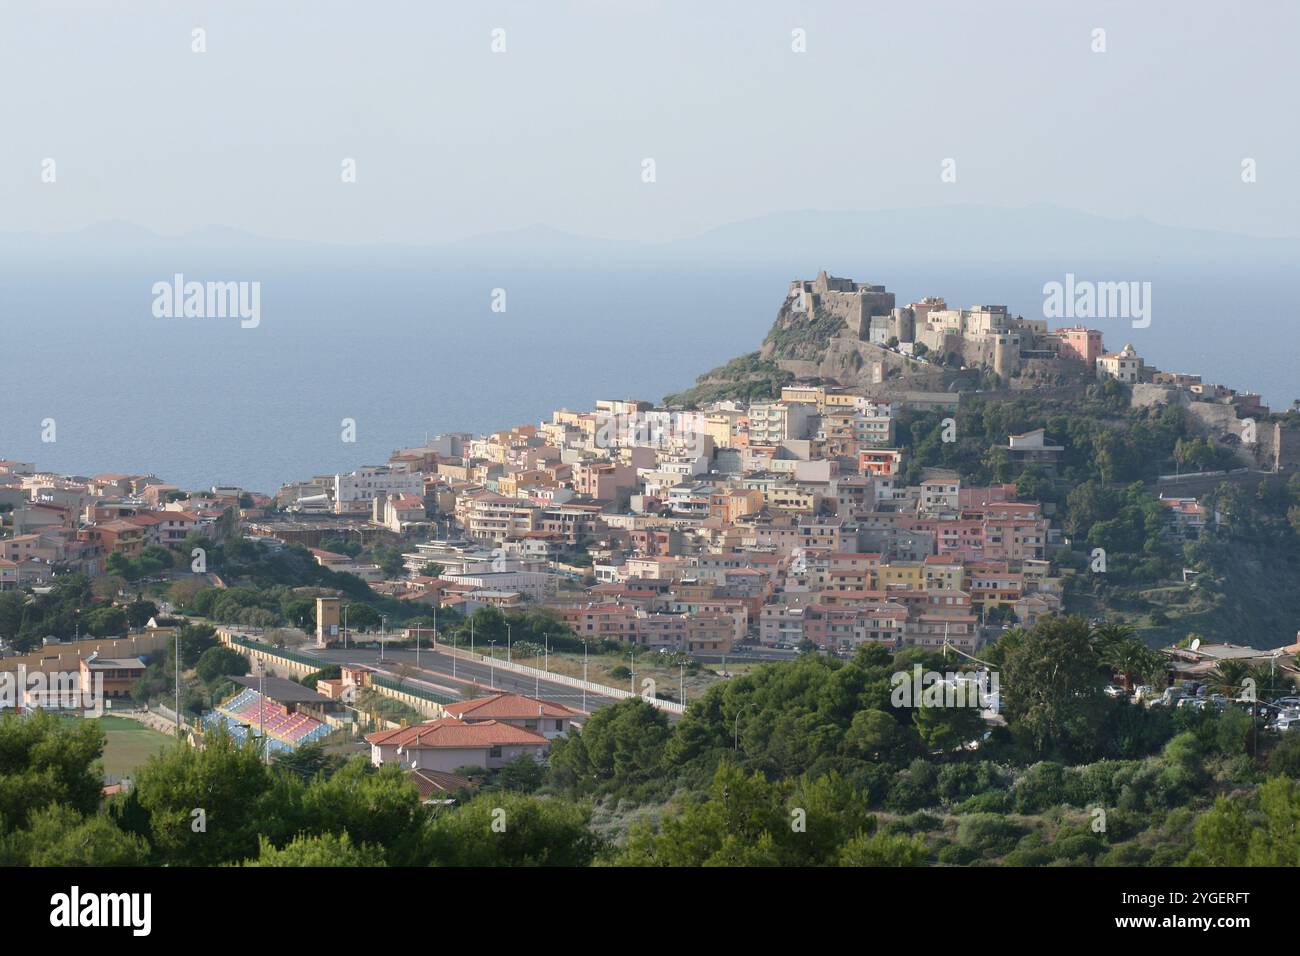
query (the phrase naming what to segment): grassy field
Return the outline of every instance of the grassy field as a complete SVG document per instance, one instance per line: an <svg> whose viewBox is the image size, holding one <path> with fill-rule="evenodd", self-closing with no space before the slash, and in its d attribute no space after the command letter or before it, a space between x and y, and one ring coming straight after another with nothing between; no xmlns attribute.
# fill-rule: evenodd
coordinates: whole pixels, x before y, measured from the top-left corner
<svg viewBox="0 0 1300 956"><path fill-rule="evenodd" d="M116 779L126 776L132 776L138 767L142 766L150 756L171 745L173 738L150 729L138 721L116 716L105 716L100 718L66 718L71 719L94 719L105 733L106 743L102 760L106 777Z"/></svg>

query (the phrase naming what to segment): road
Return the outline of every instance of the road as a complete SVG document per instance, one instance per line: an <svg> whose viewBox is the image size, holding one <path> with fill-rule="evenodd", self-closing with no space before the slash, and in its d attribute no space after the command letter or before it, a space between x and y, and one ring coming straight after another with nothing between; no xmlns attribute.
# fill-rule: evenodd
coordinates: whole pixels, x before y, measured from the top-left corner
<svg viewBox="0 0 1300 956"><path fill-rule="evenodd" d="M577 709L583 708L583 691L579 688L515 673L482 661L471 661L461 657L455 659L454 668L456 681L452 679L453 659L451 655L425 647L419 651L420 668L414 676L446 686L462 688L467 698L492 693L492 688L553 701ZM381 663L378 649L363 648L327 649L304 648L305 652L333 663L358 663L393 670L401 663L415 665L416 654L414 650L386 649ZM617 702L615 698L599 695L589 690L586 694L586 707L588 711ZM471 689L469 682L481 685L481 690Z"/></svg>

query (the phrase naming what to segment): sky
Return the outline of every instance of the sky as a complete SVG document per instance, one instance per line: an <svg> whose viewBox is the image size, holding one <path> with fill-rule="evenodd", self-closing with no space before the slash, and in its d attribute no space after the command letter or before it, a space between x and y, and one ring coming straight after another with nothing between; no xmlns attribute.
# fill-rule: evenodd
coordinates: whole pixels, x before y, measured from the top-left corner
<svg viewBox="0 0 1300 956"><path fill-rule="evenodd" d="M1291 118L1300 70L1291 47L1300 29L1300 4L1272 2L1087 2L912 0L904 3L750 0L530 0L507 2L276 0L0 2L0 232L59 232L122 220L168 235L223 225L265 236L349 244L438 242L537 224L602 238L673 240L770 213L809 209L888 209L966 203L1014 207L1043 202L1095 214L1275 237L1300 237L1300 130ZM1256 182L1241 181L1245 159L1255 160ZM356 161L356 182L342 182L348 159ZM205 52L194 52L195 30L204 30ZM940 176L950 158L956 181ZM54 183L41 175L53 159Z"/></svg>

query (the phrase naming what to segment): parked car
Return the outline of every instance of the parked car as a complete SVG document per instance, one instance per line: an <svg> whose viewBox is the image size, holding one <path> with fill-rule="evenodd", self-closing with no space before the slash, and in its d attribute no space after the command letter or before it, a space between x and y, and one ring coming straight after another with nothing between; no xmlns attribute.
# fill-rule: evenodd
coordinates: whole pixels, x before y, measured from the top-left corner
<svg viewBox="0 0 1300 956"><path fill-rule="evenodd" d="M1300 728L1300 711L1284 711L1269 725L1269 729L1285 732L1289 730Z"/></svg>
<svg viewBox="0 0 1300 956"><path fill-rule="evenodd" d="M1115 698L1126 696L1126 693L1123 687L1115 685L1109 685L1104 688L1104 692L1107 696Z"/></svg>

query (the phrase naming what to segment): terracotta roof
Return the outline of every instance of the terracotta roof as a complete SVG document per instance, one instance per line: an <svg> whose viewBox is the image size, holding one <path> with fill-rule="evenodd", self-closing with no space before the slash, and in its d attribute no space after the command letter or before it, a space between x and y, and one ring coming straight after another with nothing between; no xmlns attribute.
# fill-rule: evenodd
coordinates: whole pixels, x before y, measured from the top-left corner
<svg viewBox="0 0 1300 956"><path fill-rule="evenodd" d="M432 721L366 735L365 740L372 745L397 745L404 749L483 748L510 744L545 745L548 741L540 734L494 720L468 723L454 717L447 717Z"/></svg>
<svg viewBox="0 0 1300 956"><path fill-rule="evenodd" d="M343 561L352 560L349 556L327 550L314 548L308 548L309 552L312 556L317 558L336 559Z"/></svg>
<svg viewBox="0 0 1300 956"><path fill-rule="evenodd" d="M464 789L473 789L475 783L467 778L444 772L425 769L407 769L406 775L416 786L422 799L437 797Z"/></svg>
<svg viewBox="0 0 1300 956"><path fill-rule="evenodd" d="M961 563L957 556L949 554L941 554L937 555L930 555L925 558L924 563L933 565L940 564L952 565Z"/></svg>
<svg viewBox="0 0 1300 956"><path fill-rule="evenodd" d="M528 719L541 717L582 717L582 713L560 704L516 694L500 693L487 697L445 705L444 710L449 714L474 720L489 719Z"/></svg>

